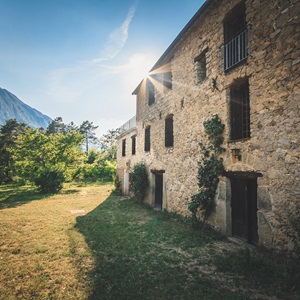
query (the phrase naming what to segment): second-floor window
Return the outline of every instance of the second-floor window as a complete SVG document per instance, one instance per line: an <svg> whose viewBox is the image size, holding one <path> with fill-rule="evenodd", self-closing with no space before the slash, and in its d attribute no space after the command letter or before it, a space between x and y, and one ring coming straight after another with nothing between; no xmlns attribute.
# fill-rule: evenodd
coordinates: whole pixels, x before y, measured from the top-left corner
<svg viewBox="0 0 300 300"><path fill-rule="evenodd" d="M136 153L136 135L135 135L131 137L132 141L132 155L135 155Z"/></svg>
<svg viewBox="0 0 300 300"><path fill-rule="evenodd" d="M250 137L250 110L249 89L249 85L248 80L240 84L232 86L230 89L230 123L231 121L230 128L231 128L230 137L231 140L245 139Z"/></svg>
<svg viewBox="0 0 300 300"><path fill-rule="evenodd" d="M172 74L171 72L167 72L163 74L163 83L164 87L166 87L168 89L172 89Z"/></svg>
<svg viewBox="0 0 300 300"><path fill-rule="evenodd" d="M152 84L151 80L147 79L147 93L148 105L152 105L155 101L155 92L153 82Z"/></svg>
<svg viewBox="0 0 300 300"><path fill-rule="evenodd" d="M223 51L224 61L224 70L226 71L243 61L248 57L249 51L249 28L247 27L246 20L245 6L244 2L242 2L232 9L232 10L227 16L224 21L224 47Z"/></svg>
<svg viewBox="0 0 300 300"><path fill-rule="evenodd" d="M149 152L150 150L150 145L151 147L150 140L150 126L149 126L145 128L145 139L144 148L145 152Z"/></svg>
<svg viewBox="0 0 300 300"><path fill-rule="evenodd" d="M173 126L173 115L169 115L165 120L165 146L168 147L173 147L174 143Z"/></svg>
<svg viewBox="0 0 300 300"><path fill-rule="evenodd" d="M196 81L199 83L206 79L207 77L207 68L206 57L207 49L206 49L199 55L194 59L196 75Z"/></svg>
<svg viewBox="0 0 300 300"><path fill-rule="evenodd" d="M126 154L126 139L123 139L122 142L122 156L125 156Z"/></svg>

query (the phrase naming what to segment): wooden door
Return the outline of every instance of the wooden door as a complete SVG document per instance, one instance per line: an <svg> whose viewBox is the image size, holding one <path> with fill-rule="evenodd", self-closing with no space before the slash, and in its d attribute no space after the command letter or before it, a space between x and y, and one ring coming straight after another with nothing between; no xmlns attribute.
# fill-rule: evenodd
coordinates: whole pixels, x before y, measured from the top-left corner
<svg viewBox="0 0 300 300"><path fill-rule="evenodd" d="M156 174L155 177L155 208L162 210L163 196L163 175L161 174Z"/></svg>
<svg viewBox="0 0 300 300"><path fill-rule="evenodd" d="M257 222L257 179L241 179L235 178L231 180L231 197L232 219L232 235L244 240L250 243L256 244L258 243Z"/></svg>

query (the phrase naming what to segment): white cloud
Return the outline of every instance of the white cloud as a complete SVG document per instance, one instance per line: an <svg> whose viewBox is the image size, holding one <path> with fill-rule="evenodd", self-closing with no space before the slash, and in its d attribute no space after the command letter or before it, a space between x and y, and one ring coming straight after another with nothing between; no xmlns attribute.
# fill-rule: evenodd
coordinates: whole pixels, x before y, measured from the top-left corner
<svg viewBox="0 0 300 300"><path fill-rule="evenodd" d="M126 42L128 38L128 32L131 21L135 13L136 8L134 4L130 9L125 20L122 25L111 33L102 53L101 57L93 60L95 62L100 62L112 59L120 52L126 43Z"/></svg>
<svg viewBox="0 0 300 300"><path fill-rule="evenodd" d="M124 21L121 26L113 31L105 44L100 58L98 58L76 63L70 67L53 70L48 79L47 94L53 101L61 103L71 103L73 102L88 90L96 86L99 80L106 72L106 67L99 63L102 62L112 60L123 48L128 38L128 32L131 21L134 16L136 8L134 4L130 9Z"/></svg>

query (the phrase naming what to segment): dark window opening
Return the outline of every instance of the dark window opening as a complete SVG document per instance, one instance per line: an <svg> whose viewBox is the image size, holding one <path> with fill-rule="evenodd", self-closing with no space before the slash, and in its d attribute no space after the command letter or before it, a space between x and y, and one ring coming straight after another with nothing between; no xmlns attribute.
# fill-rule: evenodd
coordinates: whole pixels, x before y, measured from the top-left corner
<svg viewBox="0 0 300 300"><path fill-rule="evenodd" d="M135 135L131 137L132 141L132 155L135 155L136 153L136 135Z"/></svg>
<svg viewBox="0 0 300 300"><path fill-rule="evenodd" d="M147 82L147 93L148 101L148 105L152 105L155 101L155 92L153 83L148 79Z"/></svg>
<svg viewBox="0 0 300 300"><path fill-rule="evenodd" d="M203 80L207 78L207 67L206 56L207 50L205 50L198 56L194 59L195 64L195 68L197 77L197 81L198 83L203 81Z"/></svg>
<svg viewBox="0 0 300 300"><path fill-rule="evenodd" d="M172 74L171 72L167 72L163 74L163 85L168 89L172 89Z"/></svg>
<svg viewBox="0 0 300 300"><path fill-rule="evenodd" d="M145 130L145 139L144 150L147 152L151 151L150 150L150 127L147 127Z"/></svg>
<svg viewBox="0 0 300 300"><path fill-rule="evenodd" d="M231 87L230 92L230 110L231 132L231 137L230 135L231 140L234 140L248 138L250 137L250 110L249 89L249 85L248 81L240 85Z"/></svg>
<svg viewBox="0 0 300 300"><path fill-rule="evenodd" d="M126 154L126 139L123 139L122 142L122 156L125 156Z"/></svg>
<svg viewBox="0 0 300 300"><path fill-rule="evenodd" d="M248 56L249 48L249 28L247 27L246 20L245 6L243 2L236 6L224 20L224 67L225 71L245 60Z"/></svg>
<svg viewBox="0 0 300 300"><path fill-rule="evenodd" d="M173 147L174 143L173 126L173 116L171 115L165 119L165 146L168 147Z"/></svg>

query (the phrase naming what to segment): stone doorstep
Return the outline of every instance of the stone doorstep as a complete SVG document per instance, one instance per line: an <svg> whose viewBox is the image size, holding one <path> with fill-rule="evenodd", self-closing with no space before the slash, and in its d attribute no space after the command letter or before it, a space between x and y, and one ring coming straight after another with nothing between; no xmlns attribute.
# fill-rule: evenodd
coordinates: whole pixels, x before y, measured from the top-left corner
<svg viewBox="0 0 300 300"><path fill-rule="evenodd" d="M231 236L226 238L231 242L232 242L241 246L243 245L249 248L253 248L257 247L253 244L248 243L245 241L241 239Z"/></svg>

